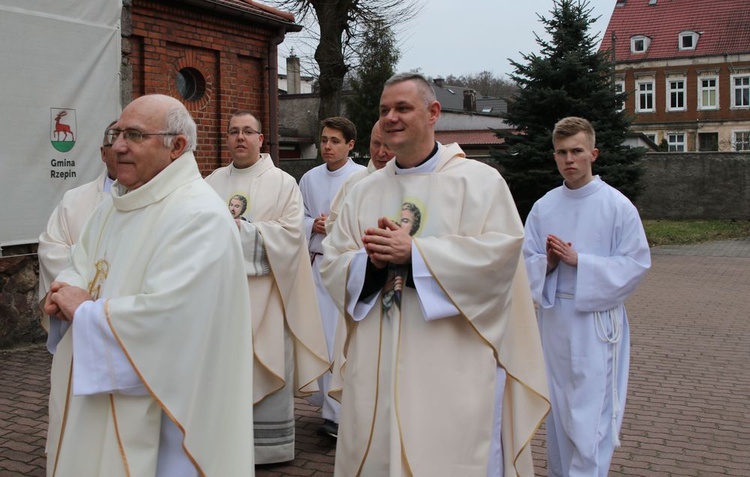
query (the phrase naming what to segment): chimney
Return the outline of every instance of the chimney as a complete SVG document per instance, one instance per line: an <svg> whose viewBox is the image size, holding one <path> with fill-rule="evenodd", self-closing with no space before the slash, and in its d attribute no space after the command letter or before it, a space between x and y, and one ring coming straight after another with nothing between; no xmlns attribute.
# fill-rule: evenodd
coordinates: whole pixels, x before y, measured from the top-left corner
<svg viewBox="0 0 750 477"><path fill-rule="evenodd" d="M438 77L433 79L434 84L439 87L442 88L444 83L444 79L442 77Z"/></svg>
<svg viewBox="0 0 750 477"><path fill-rule="evenodd" d="M464 111L472 112L476 112L476 91L470 89L466 89L463 93L463 107Z"/></svg>
<svg viewBox="0 0 750 477"><path fill-rule="evenodd" d="M301 94L301 85L300 62L299 58L292 53L286 60L287 78L287 94Z"/></svg>

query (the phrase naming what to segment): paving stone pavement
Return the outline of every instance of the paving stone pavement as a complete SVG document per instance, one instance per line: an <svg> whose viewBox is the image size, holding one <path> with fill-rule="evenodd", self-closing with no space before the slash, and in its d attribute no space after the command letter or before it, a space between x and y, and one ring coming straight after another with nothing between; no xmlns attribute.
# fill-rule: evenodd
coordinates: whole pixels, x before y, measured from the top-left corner
<svg viewBox="0 0 750 477"><path fill-rule="evenodd" d="M652 269L627 304L631 329L631 369L627 405L621 437L622 447L615 452L610 476L750 476L750 287L750 243L749 239L652 249ZM43 476L45 472L44 445L47 422L46 415L50 358L43 345L0 352L0 476ZM317 408L299 399L296 404L297 418L297 456L292 463L257 467L257 477L332 476L335 449L333 440L314 434L321 422ZM537 477L547 476L543 428L532 442Z"/></svg>

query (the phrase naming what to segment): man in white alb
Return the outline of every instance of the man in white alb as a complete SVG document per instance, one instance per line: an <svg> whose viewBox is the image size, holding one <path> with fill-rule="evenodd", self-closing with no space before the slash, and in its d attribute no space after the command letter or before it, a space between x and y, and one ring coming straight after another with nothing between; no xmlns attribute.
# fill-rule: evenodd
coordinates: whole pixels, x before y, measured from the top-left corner
<svg viewBox="0 0 750 477"><path fill-rule="evenodd" d="M637 209L625 196L593 174L591 165L598 157L594 129L587 119L568 116L557 123L553 132L554 159L565 182L537 201L528 216L523 250L533 297L538 305L538 320L549 381L552 410L546 422L548 474L557 477L606 477L614 450L619 444L618 436L624 411L629 365L629 328L624 302L641 281L651 264L649 247Z"/></svg>
<svg viewBox="0 0 750 477"><path fill-rule="evenodd" d="M352 122L342 117L331 117L322 121L320 148L324 164L318 166L305 173L300 181L300 189L302 193L305 209L305 227L311 259L316 292L330 360L333 358L333 346L339 314L320 278L320 260L323 252L321 243L326 234L325 224L330 213L332 200L347 178L352 174L366 169L349 158L349 154L354 146L356 138L356 128ZM320 378L322 416L324 420L323 426L319 429L319 433L337 437L339 417L339 403L329 396L331 372Z"/></svg>

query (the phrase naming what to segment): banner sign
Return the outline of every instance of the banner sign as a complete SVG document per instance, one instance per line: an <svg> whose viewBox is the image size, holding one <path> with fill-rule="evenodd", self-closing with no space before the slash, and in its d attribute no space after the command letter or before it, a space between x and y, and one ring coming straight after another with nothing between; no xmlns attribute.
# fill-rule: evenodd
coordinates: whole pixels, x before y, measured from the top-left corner
<svg viewBox="0 0 750 477"><path fill-rule="evenodd" d="M17 244L36 243L52 211L66 191L95 179L104 170L99 149L106 126L120 115L120 91L121 35L120 30L121 0L100 0L92 3L74 0L0 0L0 56L4 60L0 72L0 182L0 247Z"/></svg>

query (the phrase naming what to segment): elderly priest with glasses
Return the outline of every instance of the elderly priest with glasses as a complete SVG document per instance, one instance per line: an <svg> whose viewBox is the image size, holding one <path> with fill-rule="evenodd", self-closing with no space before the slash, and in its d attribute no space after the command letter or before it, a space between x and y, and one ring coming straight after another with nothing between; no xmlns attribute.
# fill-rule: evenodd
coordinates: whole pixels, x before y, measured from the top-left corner
<svg viewBox="0 0 750 477"><path fill-rule="evenodd" d="M51 285L44 304L45 313L69 326L58 343L52 366L47 471L50 476L250 476L254 474L253 439L252 396L252 329L238 231L222 200L201 177L193 153L197 139L196 124L180 101L164 95L145 95L129 104L107 136L117 160L118 177L109 196L90 217L71 256L72 266L61 273Z"/></svg>

